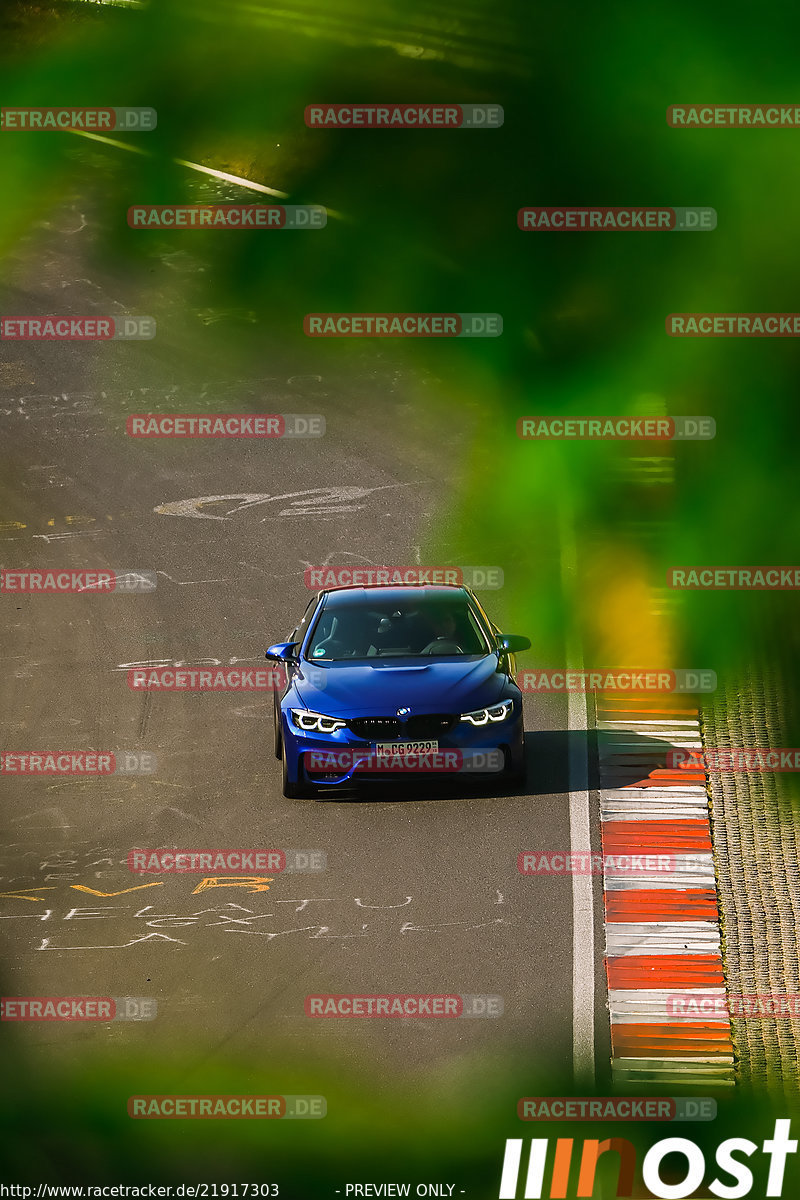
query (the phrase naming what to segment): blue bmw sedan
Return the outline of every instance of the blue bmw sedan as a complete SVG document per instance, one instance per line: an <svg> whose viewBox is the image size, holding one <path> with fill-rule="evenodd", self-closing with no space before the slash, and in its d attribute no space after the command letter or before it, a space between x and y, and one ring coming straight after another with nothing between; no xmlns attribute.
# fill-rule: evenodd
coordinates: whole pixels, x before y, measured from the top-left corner
<svg viewBox="0 0 800 1200"><path fill-rule="evenodd" d="M469 588L458 586L379 586L326 589L313 597L289 641L270 645L265 657L285 666L285 686L274 694L274 750L282 763L284 796L296 798L371 779L409 777L410 772L496 774L513 783L523 782L525 771L522 695L515 682L515 653L530 648L529 638L500 633Z"/></svg>

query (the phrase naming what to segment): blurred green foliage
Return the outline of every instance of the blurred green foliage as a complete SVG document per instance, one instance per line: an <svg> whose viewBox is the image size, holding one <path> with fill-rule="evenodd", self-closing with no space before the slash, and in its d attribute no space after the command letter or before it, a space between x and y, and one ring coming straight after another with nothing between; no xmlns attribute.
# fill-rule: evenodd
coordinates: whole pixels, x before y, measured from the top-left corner
<svg viewBox="0 0 800 1200"><path fill-rule="evenodd" d="M552 1170L555 1138L576 1138L568 1194L575 1195L582 1139L624 1137L637 1147L637 1180L645 1151L662 1138L683 1137L693 1140L705 1154L709 1180L715 1176L715 1148L727 1137L746 1137L759 1144L772 1135L775 1118L798 1118L797 1099L774 1104L766 1094L716 1092L717 1116L712 1121L658 1122L523 1121L516 1115L519 1098L609 1094L601 1083L592 1093L576 1091L567 1077L546 1079L530 1063L505 1076L496 1073L468 1089L458 1071L420 1081L393 1077L387 1068L346 1076L322 1055L309 1062L272 1041L261 1060L198 1058L175 1046L167 1057L139 1051L135 1056L85 1054L80 1077L54 1061L49 1071L32 1078L20 1046L8 1045L8 1066L17 1068L15 1084L0 1092L0 1111L4 1133L3 1177L15 1182L102 1183L279 1183L282 1200L300 1200L343 1193L345 1183L412 1183L447 1183L477 1200L497 1197L506 1138L550 1138L546 1182ZM328 1113L322 1120L179 1120L133 1119L127 1116L128 1097L148 1095L324 1094ZM618 1159L610 1154L603 1161L595 1196L615 1196ZM765 1184L768 1159L759 1152L747 1163L755 1174L754 1197ZM664 1159L663 1179L683 1179L686 1161L677 1154ZM799 1168L789 1155L783 1196L789 1196ZM640 1096L674 1094L677 1089L640 1087L624 1093ZM695 1095L711 1096L709 1089L697 1085ZM524 1149L521 1175L524 1180L528 1154Z"/></svg>
<svg viewBox="0 0 800 1200"><path fill-rule="evenodd" d="M63 134L4 134L4 202L0 209L0 251L14 242L70 187L90 191L103 234L99 254L134 273L151 265L154 247L197 250L210 267L190 284L192 301L257 311L265 342L303 349L302 318L307 311L498 311L506 328L499 339L391 343L393 357L438 379L419 402L438 401L454 424L471 412L476 444L458 501L471 558L504 565L512 606L535 634L542 661L558 661L567 625L577 622L591 660L642 662L655 655L725 673L764 654L765 629L778 652L796 666L800 657L793 594L672 593L656 621L630 611L630 629L619 629L618 608L665 584L667 567L684 564L791 564L800 532L795 463L797 344L796 339L671 339L663 328L671 311L792 311L800 246L793 234L800 168L792 130L674 130L665 123L668 103L790 98L796 83L792 14L776 10L766 30L753 31L744 5L633 10L621 3L578 11L512 2L287 4L157 0L130 12L57 1L52 12L82 10L82 18L39 21L49 32L33 50L23 32L6 46L5 103L153 105L160 115L156 132L119 137L148 155L98 147ZM324 231L302 234L138 231L125 225L128 205L209 198L200 179L173 162L177 157L208 164L288 192L291 203L322 202L337 213ZM515 418L528 413L618 414L644 411L714 416L717 440L668 447L665 472L636 460L665 452L610 443L531 444L516 438ZM422 100L499 102L506 121L497 131L334 131L306 129L303 108L316 101ZM711 204L720 218L712 233L522 233L515 224L518 207L540 203L673 205ZM562 596L559 520L578 530L575 603ZM346 366L355 347L340 342L331 351ZM306 340L309 362L321 350Z"/></svg>
<svg viewBox="0 0 800 1200"><path fill-rule="evenodd" d="M59 1L32 48L29 19L5 47L6 104L143 104L159 109L157 131L120 137L149 155L100 148L62 134L5 134L0 249L13 243L71 187L90 190L103 234L100 252L134 273L150 265L154 247L197 250L211 267L190 285L197 304L235 304L258 313L266 342L302 348L302 318L307 311L499 311L505 318L505 335L495 340L391 343L394 358L437 377L434 395L454 423L468 410L475 419L476 444L459 502L471 558L503 564L519 620L534 630L542 661L558 661L566 624L578 621L590 659L642 661L655 654L726 673L764 653L764 631L794 667L799 662L795 596L751 593L672 594L659 622L638 621L620 642L610 633L629 578L633 605L644 589L663 588L667 567L682 564L791 564L800 532L795 463L797 343L794 339L671 340L663 329L669 311L792 311L800 245L793 235L800 166L792 130L673 130L664 119L668 103L791 98L796 82L791 13L776 10L766 30L753 31L744 5L633 10L619 3L577 12L521 3L343 3L334 7L155 0L132 12ZM125 223L128 204L196 200L205 186L173 159L200 161L288 192L291 202L321 202L339 214L322 232L305 234L133 231ZM517 440L514 421L526 413L629 413L649 410L714 416L717 440L673 446L661 483L636 459L664 452L612 444L530 444ZM506 122L500 131L335 131L306 129L303 108L317 101L421 100L502 102ZM720 218L714 233L524 234L515 226L518 207L539 203L676 205L711 204ZM564 518L578 529L577 603L563 602L558 524ZM341 342L332 351L345 366L355 349Z"/></svg>

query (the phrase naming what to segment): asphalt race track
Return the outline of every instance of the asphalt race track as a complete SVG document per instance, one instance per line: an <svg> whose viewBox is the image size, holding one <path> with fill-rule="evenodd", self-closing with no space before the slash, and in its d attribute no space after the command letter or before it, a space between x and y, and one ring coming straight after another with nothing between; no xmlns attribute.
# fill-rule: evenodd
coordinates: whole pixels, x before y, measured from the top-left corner
<svg viewBox="0 0 800 1200"><path fill-rule="evenodd" d="M177 299L182 274L143 296L91 262L91 230L75 201L22 248L4 294L5 312L47 312L66 291L72 313L158 310L158 338L136 343L10 343L0 377L5 482L0 527L4 567L155 571L158 586L152 593L6 596L2 656L6 751L145 751L158 761L152 774L90 778L8 777L3 822L2 908L6 995L155 997L157 1019L99 1024L22 1022L14 1028L18 1049L32 1069L141 1051L182 1067L173 1089L202 1091L204 1072L233 1058L249 1063L254 1084L264 1058L280 1052L301 1064L311 1093L317 1054L373 1091L434 1071L428 1088L480 1088L525 1065L546 1074L571 1070L573 1009L572 882L568 876L523 878L515 866L520 850L570 848L566 697L527 698L529 793L424 788L418 781L363 797L286 801L272 750L272 695L258 692L144 693L127 687L127 670L140 665L263 665L264 648L290 633L307 602L304 567L324 563L415 563L433 524L447 545L447 475L458 470L458 439L444 461L425 426L410 421L403 376L387 354L369 350L338 368L312 344L295 358L234 327L186 318ZM275 875L267 891L219 880L195 894L204 874L133 875L125 860L132 847L281 848L323 851L326 871ZM321 439L137 441L125 435L125 416L171 406L174 412L255 411L324 414L328 432ZM351 992L480 994L502 997L503 1017L450 1020L311 1020L303 1014L306 994ZM227 337L242 338L252 370L225 369ZM502 624L503 594L482 593L490 614ZM595 961L602 1060L604 998Z"/></svg>

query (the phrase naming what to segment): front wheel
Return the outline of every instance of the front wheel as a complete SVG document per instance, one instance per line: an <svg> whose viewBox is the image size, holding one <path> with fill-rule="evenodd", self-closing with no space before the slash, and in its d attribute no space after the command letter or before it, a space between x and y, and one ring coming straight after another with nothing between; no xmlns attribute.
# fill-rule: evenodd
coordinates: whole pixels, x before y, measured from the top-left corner
<svg viewBox="0 0 800 1200"><path fill-rule="evenodd" d="M280 709L278 703L274 702L274 753L277 760L282 758L283 741L280 720Z"/></svg>
<svg viewBox="0 0 800 1200"><path fill-rule="evenodd" d="M507 764L503 774L503 778L505 782L512 786L519 787L524 787L527 781L527 762L525 753L524 740L518 765L515 765L511 752L507 750Z"/></svg>

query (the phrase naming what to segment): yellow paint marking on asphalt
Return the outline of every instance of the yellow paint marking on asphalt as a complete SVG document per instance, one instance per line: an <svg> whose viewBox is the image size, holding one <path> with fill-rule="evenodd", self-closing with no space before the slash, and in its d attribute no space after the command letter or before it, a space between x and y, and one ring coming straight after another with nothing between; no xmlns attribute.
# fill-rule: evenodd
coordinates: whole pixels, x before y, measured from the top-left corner
<svg viewBox="0 0 800 1200"><path fill-rule="evenodd" d="M240 877L231 876L227 877L210 877L204 878L191 894L195 894L212 888L225 887L239 887L246 888L252 893L270 890L268 884L274 881L271 877L244 876Z"/></svg>
<svg viewBox="0 0 800 1200"><path fill-rule="evenodd" d="M0 892L0 897L5 898L11 898L28 900L34 902L40 901L44 902L45 898L37 896L32 896L21 894L28 891L56 890L54 885L27 889L17 889L7 892Z"/></svg>
<svg viewBox="0 0 800 1200"><path fill-rule="evenodd" d="M155 886L164 886L163 881L159 881L124 889L120 891L110 892L99 891L84 885L69 885L73 890L77 890L100 897L114 897L134 891Z"/></svg>
<svg viewBox="0 0 800 1200"><path fill-rule="evenodd" d="M47 527L54 528L58 522L70 526L97 523L100 518L83 514L73 514L48 518L45 523ZM0 531L7 530L20 530L34 527L25 522L8 520L4 521L0 520ZM114 514L105 514L105 519L112 522L115 518ZM124 512L116 516L129 516L132 514Z"/></svg>

